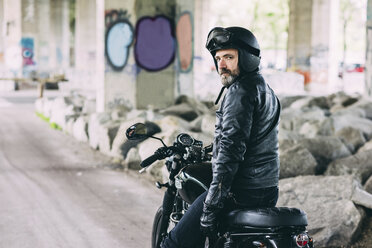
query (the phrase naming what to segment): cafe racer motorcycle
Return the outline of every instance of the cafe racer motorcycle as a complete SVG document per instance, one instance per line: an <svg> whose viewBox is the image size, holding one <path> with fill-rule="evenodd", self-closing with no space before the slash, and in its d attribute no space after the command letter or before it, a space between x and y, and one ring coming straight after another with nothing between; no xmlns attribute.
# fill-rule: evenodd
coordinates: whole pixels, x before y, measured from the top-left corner
<svg viewBox="0 0 372 248"><path fill-rule="evenodd" d="M150 165L156 161L166 159L165 164L169 173L169 181L165 183L156 182L158 188L166 188L162 204L158 209L155 215L153 223L151 243L151 248L160 248L161 241L166 237L168 231L178 223L195 199L202 193L207 190L212 180L211 157L212 145L204 147L202 141L197 140L186 133L179 134L172 146L166 146L163 141L159 138L149 135L145 124L137 123L127 129L126 133L128 140L139 140L151 137L161 141L163 146L157 149L155 153L141 162L142 172ZM272 208L246 209L241 209L235 210L227 214L221 222L218 240L213 244L209 244L209 247L222 248L285 248L300 247L313 248L313 239L307 234L306 227L308 223L306 213L297 208L277 207Z"/></svg>

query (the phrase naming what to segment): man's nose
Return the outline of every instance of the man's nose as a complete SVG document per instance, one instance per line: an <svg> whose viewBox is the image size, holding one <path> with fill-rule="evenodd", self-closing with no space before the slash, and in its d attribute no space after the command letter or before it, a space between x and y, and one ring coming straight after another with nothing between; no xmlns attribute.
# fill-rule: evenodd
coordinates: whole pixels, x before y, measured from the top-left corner
<svg viewBox="0 0 372 248"><path fill-rule="evenodd" d="M224 60L222 58L218 63L218 67L221 68L226 68L226 64Z"/></svg>

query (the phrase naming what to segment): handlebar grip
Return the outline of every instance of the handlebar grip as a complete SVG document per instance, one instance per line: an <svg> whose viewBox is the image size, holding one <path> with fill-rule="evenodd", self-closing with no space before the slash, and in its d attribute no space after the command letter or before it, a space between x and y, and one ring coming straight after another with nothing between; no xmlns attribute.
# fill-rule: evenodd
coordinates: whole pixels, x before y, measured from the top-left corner
<svg viewBox="0 0 372 248"><path fill-rule="evenodd" d="M141 162L140 165L143 169L144 168L150 165L155 162L155 161L159 159L159 156L157 154L153 154L155 155L152 155Z"/></svg>

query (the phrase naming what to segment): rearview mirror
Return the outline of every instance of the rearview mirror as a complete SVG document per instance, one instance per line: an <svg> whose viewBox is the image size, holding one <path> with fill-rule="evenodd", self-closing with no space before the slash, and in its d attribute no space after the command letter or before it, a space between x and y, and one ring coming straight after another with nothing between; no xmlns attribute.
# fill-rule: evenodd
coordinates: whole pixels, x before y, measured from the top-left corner
<svg viewBox="0 0 372 248"><path fill-rule="evenodd" d="M126 135L129 140L136 140L143 139L149 137L147 133L147 129L145 125L146 124L140 123L136 123L128 128L126 132Z"/></svg>

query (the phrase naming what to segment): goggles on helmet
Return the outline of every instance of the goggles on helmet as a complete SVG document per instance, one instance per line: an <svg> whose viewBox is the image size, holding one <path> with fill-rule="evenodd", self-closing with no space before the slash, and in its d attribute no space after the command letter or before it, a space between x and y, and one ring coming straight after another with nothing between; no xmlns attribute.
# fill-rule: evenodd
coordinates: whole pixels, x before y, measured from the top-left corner
<svg viewBox="0 0 372 248"><path fill-rule="evenodd" d="M210 51L214 50L229 43L231 43L231 39L233 35L234 34L224 28L217 27L210 31L210 32L208 36L206 44L206 48Z"/></svg>
<svg viewBox="0 0 372 248"><path fill-rule="evenodd" d="M233 33L226 29L221 27L217 27L213 29L212 29L208 35L207 41L206 44L206 48L211 52L218 49L223 49L225 46L230 45L237 45L243 47L249 51L252 54L258 57L260 57L260 50L253 47L237 37L234 38L234 33Z"/></svg>

